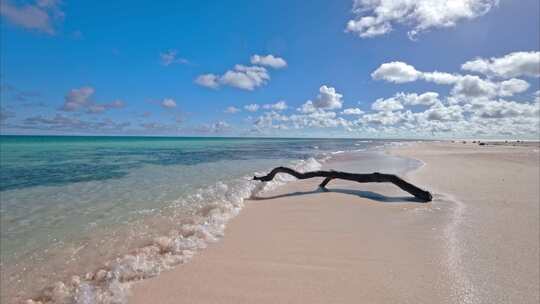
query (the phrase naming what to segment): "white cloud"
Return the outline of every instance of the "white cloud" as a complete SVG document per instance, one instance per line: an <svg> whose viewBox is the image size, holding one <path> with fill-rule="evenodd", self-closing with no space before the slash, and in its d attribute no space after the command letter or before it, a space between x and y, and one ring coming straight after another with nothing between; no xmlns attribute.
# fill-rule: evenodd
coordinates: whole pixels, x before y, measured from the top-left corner
<svg viewBox="0 0 540 304"><path fill-rule="evenodd" d="M95 91L93 87L86 86L76 89L72 89L65 97L64 104L61 109L65 111L76 111L80 109L84 108L92 104L91 98Z"/></svg>
<svg viewBox="0 0 540 304"><path fill-rule="evenodd" d="M196 83L202 86L210 88L215 89L219 87L219 78L217 75L211 74L203 74L205 75L201 75L196 78L195 83Z"/></svg>
<svg viewBox="0 0 540 304"><path fill-rule="evenodd" d="M303 113L312 113L319 109L326 110L339 109L342 107L343 101L342 99L343 95L336 92L335 88L324 85L319 88L319 93L314 101L309 100L305 103L299 108L297 110Z"/></svg>
<svg viewBox="0 0 540 304"><path fill-rule="evenodd" d="M234 70L230 70L225 73L220 79L220 83L234 87L246 90L252 90L255 88L265 84L271 78L264 67L236 65Z"/></svg>
<svg viewBox="0 0 540 304"><path fill-rule="evenodd" d="M452 85L453 87L451 91L453 96L455 96L455 102L469 98L492 98L498 96L512 96L526 91L530 86L528 82L520 79L514 78L500 82L493 81L492 79L484 79L476 75L462 75L436 71L432 72L426 72L418 71L415 67L403 62L391 62L384 63L371 74L372 78L376 80L383 80L396 83L403 83L421 80L443 85Z"/></svg>
<svg viewBox="0 0 540 304"><path fill-rule="evenodd" d="M160 53L160 56L161 64L165 66L168 66L175 63L177 63L186 64L190 62L187 59L178 57L178 51L176 50L172 50L172 49L165 52Z"/></svg>
<svg viewBox="0 0 540 304"><path fill-rule="evenodd" d="M365 112L358 108L347 108L342 111L342 114L347 115L361 115Z"/></svg>
<svg viewBox="0 0 540 304"><path fill-rule="evenodd" d="M124 101L120 100L115 100L109 103L97 103L93 100L93 96L95 92L94 88L89 86L85 86L80 88L70 90L66 95L64 99L64 103L60 109L61 110L67 112L73 112L84 111L89 114L99 114L111 109L119 109L125 107Z"/></svg>
<svg viewBox="0 0 540 304"><path fill-rule="evenodd" d="M426 92L424 93L419 95L415 93L411 93L407 94L403 93L399 93L394 96L401 100L402 100L404 104L411 105L418 105L431 106L435 104L440 102L439 99L439 94L435 92Z"/></svg>
<svg viewBox="0 0 540 304"><path fill-rule="evenodd" d="M389 112L400 110L404 108L400 101L396 97L392 97L387 99L380 98L375 101L371 106L372 110L378 111Z"/></svg>
<svg viewBox="0 0 540 304"><path fill-rule="evenodd" d="M263 105L263 109L268 109L278 111L286 110L288 107L285 101L278 101L277 103L273 104L267 104Z"/></svg>
<svg viewBox="0 0 540 304"><path fill-rule="evenodd" d="M253 55L250 59L251 64L258 65L268 66L277 69L283 68L287 66L287 62L282 58L274 56L270 54L265 56L257 55Z"/></svg>
<svg viewBox="0 0 540 304"><path fill-rule="evenodd" d="M529 83L525 81L520 79L513 78L505 81L502 81L499 85L499 91L498 95L501 96L513 96L513 95L527 91L530 86L530 84Z"/></svg>
<svg viewBox="0 0 540 304"><path fill-rule="evenodd" d="M299 108L296 110L302 113L311 113L317 110L312 101L310 100L309 100L305 103Z"/></svg>
<svg viewBox="0 0 540 304"><path fill-rule="evenodd" d="M373 124L376 126L380 125L385 126L395 125L403 122L407 120L406 117L410 111L406 114L401 112L379 111L381 112L378 112L366 114L361 118L359 122L363 124Z"/></svg>
<svg viewBox="0 0 540 304"><path fill-rule="evenodd" d="M261 65L270 66L274 68L279 68L283 67L284 59L270 55L264 56L254 55L250 60L260 65L248 66L238 64L231 70L226 71L223 75L209 74L204 74L199 76L195 79L195 83L199 84L199 85L215 89L222 85L226 85L245 90L253 90L258 87L265 85L270 80L270 76L267 69Z"/></svg>
<svg viewBox="0 0 540 304"><path fill-rule="evenodd" d="M438 84L445 85L449 85L454 84L460 80L461 76L459 75L442 72L435 71L433 72L425 72L421 73L421 78L428 82L432 82Z"/></svg>
<svg viewBox="0 0 540 304"><path fill-rule="evenodd" d="M162 100L161 105L162 107L170 109L171 108L175 108L177 105L175 101L171 98L166 98Z"/></svg>
<svg viewBox="0 0 540 304"><path fill-rule="evenodd" d="M500 100L490 100L485 102L477 103L473 104L471 111L477 116L483 118L493 118L526 117L534 117L538 118L539 112L539 103L520 103L512 101L507 101L502 99Z"/></svg>
<svg viewBox="0 0 540 304"><path fill-rule="evenodd" d="M227 71L224 75L220 76L213 74L206 74L198 76L195 81L199 85L214 89L219 87L221 85L227 85L246 90L252 90L255 88L265 84L270 78L265 67L236 65L234 69Z"/></svg>
<svg viewBox="0 0 540 304"><path fill-rule="evenodd" d="M452 94L456 95L460 95L468 97L485 97L483 96L491 97L496 95L497 91L497 87L494 83L482 79L477 76L470 75L466 75L461 77L452 90Z"/></svg>
<svg viewBox="0 0 540 304"><path fill-rule="evenodd" d="M339 109L342 107L343 101L342 99L343 95L336 92L335 88L324 85L319 88L319 93L314 103L314 107L321 109Z"/></svg>
<svg viewBox="0 0 540 304"><path fill-rule="evenodd" d="M312 106L309 110L298 109L303 114L283 115L274 111L266 112L254 121L254 130L261 132L268 130L316 129L321 128L341 128L345 131L366 134L393 136L424 136L479 137L494 136L498 137L519 136L538 136L538 131L540 127L540 102L520 102L482 98L468 98L464 104L449 104L450 97L445 99L435 92L423 93L398 93L391 97L377 99L372 106L372 113L362 113L360 109L354 108L345 109L339 114L346 115L355 115L348 118L340 117L335 112L314 107L313 103L305 103L303 107ZM423 110L418 110L417 105L428 107Z"/></svg>
<svg viewBox="0 0 540 304"><path fill-rule="evenodd" d="M257 104L248 104L250 105L246 105L245 104L244 109L249 112L254 112L259 111L257 110L261 107Z"/></svg>
<svg viewBox="0 0 540 304"><path fill-rule="evenodd" d="M55 19L61 19L64 17L64 13L59 9L59 1L37 1L33 4L14 5L10 0L0 1L0 12L3 17L15 25L28 29L43 32L51 35L55 33L54 25L53 24Z"/></svg>
<svg viewBox="0 0 540 304"><path fill-rule="evenodd" d="M532 52L514 52L498 58L494 57L487 59L480 58L464 63L461 68L467 71L482 73L488 76L494 76L504 78L518 77L523 76L540 77L540 52L536 51L536 52L530 51Z"/></svg>
<svg viewBox="0 0 540 304"><path fill-rule="evenodd" d="M229 131L231 128L230 124L224 121L217 121L217 122L209 124L202 124L193 130L197 133L223 133Z"/></svg>
<svg viewBox="0 0 540 304"><path fill-rule="evenodd" d="M416 81L420 77L421 73L412 66L403 62L397 61L394 62L384 63L371 74L371 77L376 80L385 80L391 82L398 83L402 83Z"/></svg>
<svg viewBox="0 0 540 304"><path fill-rule="evenodd" d="M240 109L233 106L230 106L226 108L224 112L229 114L233 114L237 113L241 111Z"/></svg>
<svg viewBox="0 0 540 304"><path fill-rule="evenodd" d="M457 105L445 106L439 103L427 110L423 113L427 120L436 121L459 121L463 119L463 111L461 107Z"/></svg>
<svg viewBox="0 0 540 304"><path fill-rule="evenodd" d="M357 18L348 21L346 31L358 34L360 37L365 38L382 35L391 32L394 25L397 24L412 28L408 31L409 38L413 39L420 33L435 28L439 28L452 27L462 20L473 19L486 14L490 9L498 4L498 0L419 0L415 1L405 0L355 0L353 6L353 12Z"/></svg>

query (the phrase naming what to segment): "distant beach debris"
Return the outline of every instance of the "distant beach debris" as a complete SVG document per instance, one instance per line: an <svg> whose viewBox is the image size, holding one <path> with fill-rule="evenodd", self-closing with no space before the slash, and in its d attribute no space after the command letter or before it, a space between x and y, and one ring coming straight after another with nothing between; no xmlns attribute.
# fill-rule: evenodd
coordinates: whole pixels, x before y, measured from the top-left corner
<svg viewBox="0 0 540 304"><path fill-rule="evenodd" d="M299 179L307 179L317 177L326 177L319 186L320 188L325 189L327 184L334 179L341 179L363 183L377 182L375 183L387 182L392 183L400 188L416 197L418 199L424 202L428 202L432 201L432 197L431 193L420 188L405 181L396 175L380 173L378 172L367 174L360 174L337 171L314 171L301 173L290 168L286 167L276 167L269 173L267 175L258 177L254 176L253 180L256 180L265 182L270 181L279 173L285 173L293 176Z"/></svg>

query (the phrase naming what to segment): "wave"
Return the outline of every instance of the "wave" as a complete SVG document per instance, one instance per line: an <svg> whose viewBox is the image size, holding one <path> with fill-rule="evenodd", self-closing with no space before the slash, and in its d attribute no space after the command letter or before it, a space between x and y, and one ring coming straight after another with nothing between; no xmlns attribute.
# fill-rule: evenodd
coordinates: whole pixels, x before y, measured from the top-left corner
<svg viewBox="0 0 540 304"><path fill-rule="evenodd" d="M295 179L287 175L278 175L272 181L264 183L252 181L252 176L247 176L229 183L219 182L212 186L197 191L172 203L167 209L171 212L171 216L175 220L176 211L188 208L192 210L191 217L176 221L170 221L180 223L171 227L168 234L155 237L145 246L140 247L115 259L106 262L98 270L79 276L74 276L68 281L59 281L46 288L36 298L25 301L29 304L58 304L62 303L93 304L116 304L127 303L131 283L155 276L165 270L169 270L180 264L189 262L198 251L207 247L209 243L215 242L222 238L228 221L238 215L244 206L245 200L256 194L271 190ZM319 170L326 158L317 160L313 158L296 162L292 165L294 169L301 172ZM264 174L256 171L256 175Z"/></svg>

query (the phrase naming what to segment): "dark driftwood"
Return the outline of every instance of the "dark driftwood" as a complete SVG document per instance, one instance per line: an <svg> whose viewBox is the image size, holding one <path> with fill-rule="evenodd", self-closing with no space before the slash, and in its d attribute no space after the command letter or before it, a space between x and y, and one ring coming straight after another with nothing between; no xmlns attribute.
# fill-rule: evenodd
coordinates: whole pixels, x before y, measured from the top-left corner
<svg viewBox="0 0 540 304"><path fill-rule="evenodd" d="M264 181L270 181L279 173L284 173L289 174L299 179L307 179L317 177L325 177L324 181L318 186L324 189L329 182L333 179L341 179L359 182L360 183L365 183L374 182L378 183L383 182L389 182L394 184L403 190L411 194L420 200L427 202L432 201L432 196L430 192L421 189L407 182L395 175L379 173L377 172L369 174L358 174L336 171L316 171L301 173L286 167L276 167L269 173L267 175L258 177L254 176L253 180Z"/></svg>

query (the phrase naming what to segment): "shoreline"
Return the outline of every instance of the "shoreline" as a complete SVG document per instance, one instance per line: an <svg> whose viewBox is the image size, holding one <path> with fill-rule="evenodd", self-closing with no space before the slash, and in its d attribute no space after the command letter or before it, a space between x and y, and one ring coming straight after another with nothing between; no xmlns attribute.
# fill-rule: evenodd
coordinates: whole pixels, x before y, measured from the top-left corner
<svg viewBox="0 0 540 304"><path fill-rule="evenodd" d="M452 220L445 229L444 234L448 248L447 253L447 267L453 278L452 297L462 303L537 303L540 299L540 242L539 171L540 157L538 153L539 144L536 142L519 145L499 143L482 146L469 143L443 143L421 144L417 147L404 147L390 152L407 157L418 157L426 161L427 170L419 170L412 173L412 179L421 183L426 183L445 200L454 204ZM444 172L435 180L430 172Z"/></svg>
<svg viewBox="0 0 540 304"><path fill-rule="evenodd" d="M179 296L196 303L273 303L277 297L294 303L312 302L319 303L335 302L336 297L347 304L359 298L369 302L386 303L402 302L423 303L426 298L439 303L480 303L487 299L514 299L528 304L529 297L540 298L530 282L540 282L538 273L528 273L527 296L519 297L522 289L509 296L486 290L478 280L482 276L467 270L476 266L468 258L470 244L463 246L465 240L463 227L471 226L469 200L458 184L449 189L444 171L450 170L449 176L461 176L453 170L468 162L481 162L473 172L489 176L491 172L484 162L506 162L505 169L522 178L515 163L525 163L538 171L538 145L479 145L435 141L397 143L366 150L338 151L323 159L323 169L354 172L381 172L395 174L435 195L432 203L419 203L406 193L388 183L366 184L337 180L330 182L328 193L317 188L322 179L294 181L270 189L241 203L242 213L220 220L223 228L210 232L182 226L179 233L194 233L203 243L180 237L182 249L190 242L194 247L175 256L177 240L170 235L158 238L125 256L121 256L90 273L49 287L32 303L59 303L74 296L77 301L95 302L144 303L157 300L161 303L175 303ZM295 292L278 281L300 284L307 297L294 297ZM149 258L158 253L169 266L158 266L157 274ZM498 198L491 193L480 193L475 199ZM220 218L213 206L202 213ZM538 198L530 186L524 189L527 195ZM199 286L211 286L216 292L200 291ZM488 283L504 289L497 281L483 277ZM458 163L446 164L448 157L460 159ZM537 243L529 242L533 251L539 252ZM264 293L251 292L262 288L268 290ZM537 216L531 223L539 227ZM530 242L531 231L530 226L526 231ZM268 240L276 244L268 248ZM492 180L486 187L495 187ZM524 259L531 262L531 253ZM253 278L245 275L253 271ZM530 155L537 156L531 163ZM279 226L289 227L284 232ZM297 240L304 245L298 248ZM344 286L334 286L340 281ZM525 153L529 159L522 160ZM324 285L333 286L326 290ZM356 285L364 287L359 291Z"/></svg>
<svg viewBox="0 0 540 304"><path fill-rule="evenodd" d="M173 303L180 297L188 302L205 303L272 303L276 300L295 303L309 302L316 303L339 302L350 303L359 300L381 303L405 302L424 303L481 303L489 300L506 302L537 303L539 290L533 287L538 281L538 274L534 272L535 265L534 252L538 253L538 244L534 242L535 231L528 226L523 228L525 247L525 260L520 263L528 266L509 276L520 281L521 285L509 284L505 275L497 270L498 277L489 279L483 285L478 282L492 272L475 268L477 272L468 271L469 264L478 262L478 258L470 259L461 228L470 226L469 199L458 205L447 195L441 195L441 189L450 194L441 175L434 179L434 171L440 171L433 160L441 155L430 155L430 148L440 154L457 145L448 143L430 143L391 148L389 154L415 158L419 145L423 147L425 153L417 157L425 163L422 168L406 174L406 179L437 194L434 203L422 204L408 202L402 193L386 185L361 185L340 181L331 182L330 192L313 191L319 180L293 182L279 189L268 198L249 202L243 212L229 223L224 239L198 254L190 263L147 280L135 283L128 303L146 303L150 301ZM507 161L505 170L514 165L502 151L482 151L485 147L467 146L468 152L481 155L469 157L491 161ZM483 240L478 241L476 254L489 256L490 244L482 244ZM526 191L528 200L538 195L530 185L521 190ZM532 218L530 224L538 226L538 216ZM458 159L463 151L450 150ZM537 158L538 154L525 147L526 152ZM506 262L513 256L497 256ZM504 252L509 249L502 243L499 251ZM493 173L488 167L479 174ZM456 199L462 200L460 191L456 191ZM521 160L530 166L531 159ZM493 233L491 226L485 233ZM490 189L493 184L481 186Z"/></svg>
<svg viewBox="0 0 540 304"><path fill-rule="evenodd" d="M16 284L22 284L23 288L5 288L15 296L3 294L2 296L7 302L18 303L30 298L37 303L63 303L71 299L95 302L125 301L130 285L135 281L152 277L177 265L187 263L199 249L204 249L208 244L220 239L223 233L223 228L230 218L234 217L242 207L245 199L249 193L257 192L263 184L250 182L245 176L246 187L236 187L229 182L227 184L219 183L211 187L197 190L195 199L206 204L192 218L188 216L184 218L177 211L178 206L170 206L168 211L172 212L172 219L160 213L158 217L150 216L150 221L145 221L142 228L151 226L153 231L162 231L162 233L146 239L136 238L132 240L131 235L128 233L129 249L122 249L111 258L97 259L87 250L81 249L92 247L100 258L103 246L112 247L97 235L91 238L97 242L87 241L86 246L71 246L66 248L69 259L68 263L77 267L63 267L50 263L37 265L49 271L37 271L37 277L18 280L19 275L9 277L10 282L17 279ZM321 164L312 158L302 160L291 160L290 165L300 170L312 171L318 169ZM265 188L273 188L291 179L282 177L272 182L264 184ZM78 253L88 253L92 259L84 258L85 263L75 265ZM326 162L331 157L323 153L319 161ZM3 266L2 276L7 279L6 270ZM33 267L27 267L22 270L32 272ZM57 260L61 259L63 252L59 252ZM115 230L114 235L119 235Z"/></svg>

